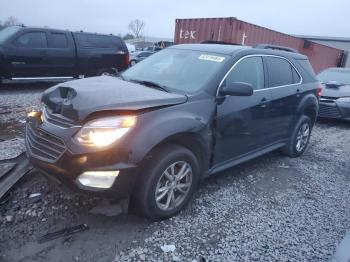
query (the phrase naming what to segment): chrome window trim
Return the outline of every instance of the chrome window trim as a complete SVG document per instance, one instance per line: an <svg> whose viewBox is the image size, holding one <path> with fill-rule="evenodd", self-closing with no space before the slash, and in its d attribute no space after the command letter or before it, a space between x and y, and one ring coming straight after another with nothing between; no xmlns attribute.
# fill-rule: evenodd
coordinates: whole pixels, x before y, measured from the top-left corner
<svg viewBox="0 0 350 262"><path fill-rule="evenodd" d="M268 90L285 87L297 85L301 85L303 81L302 75L300 73L294 65L290 60L284 57L276 55L260 54L256 54L252 55L248 55L241 58L237 61L235 63L225 75L221 81L217 89L216 96L219 96L219 91L223 83L231 72L237 65L239 63L243 60L247 58L254 57L273 57L283 59L287 61L293 67L297 73L299 75L300 79L299 83L297 83L286 85L279 86L273 87L269 87L261 89L254 90L254 92L265 91L263 90ZM265 74L265 70L264 73L264 77L266 77Z"/></svg>

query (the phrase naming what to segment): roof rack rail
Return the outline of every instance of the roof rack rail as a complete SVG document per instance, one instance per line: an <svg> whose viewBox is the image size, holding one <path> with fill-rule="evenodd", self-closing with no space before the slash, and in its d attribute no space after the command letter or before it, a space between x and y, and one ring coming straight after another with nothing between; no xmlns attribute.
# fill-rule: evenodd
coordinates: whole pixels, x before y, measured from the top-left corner
<svg viewBox="0 0 350 262"><path fill-rule="evenodd" d="M240 45L238 44L232 43L221 41L210 40L206 40L199 43L202 44L214 44L229 45Z"/></svg>
<svg viewBox="0 0 350 262"><path fill-rule="evenodd" d="M265 49L269 49L285 51L289 52L298 53L299 53L296 49L282 46L267 44L259 44L255 46L254 47L254 48Z"/></svg>

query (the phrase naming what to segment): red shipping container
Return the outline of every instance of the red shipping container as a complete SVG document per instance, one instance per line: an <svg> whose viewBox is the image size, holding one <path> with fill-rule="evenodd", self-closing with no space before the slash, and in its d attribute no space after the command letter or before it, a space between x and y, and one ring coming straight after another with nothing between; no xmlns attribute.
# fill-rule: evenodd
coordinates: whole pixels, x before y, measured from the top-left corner
<svg viewBox="0 0 350 262"><path fill-rule="evenodd" d="M174 39L176 44L189 43L199 43L208 40L218 41L253 46L259 44L270 44L284 46L293 48L297 50L308 57L316 73L317 73L326 68L340 66L344 51L299 38L286 34L275 31L259 26L242 21L235 18L200 18L196 19L176 19L175 31L175 35Z"/></svg>

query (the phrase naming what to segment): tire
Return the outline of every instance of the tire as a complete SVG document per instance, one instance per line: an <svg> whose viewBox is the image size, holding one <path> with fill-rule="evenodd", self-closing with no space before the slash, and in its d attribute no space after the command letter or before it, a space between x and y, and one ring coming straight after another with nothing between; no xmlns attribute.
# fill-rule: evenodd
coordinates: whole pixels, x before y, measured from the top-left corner
<svg viewBox="0 0 350 262"><path fill-rule="evenodd" d="M293 158L301 156L305 151L308 145L310 139L312 127L312 123L311 119L307 116L304 115L300 117L300 118L295 126L295 127L290 138L287 143L282 149L282 153L288 156Z"/></svg>
<svg viewBox="0 0 350 262"><path fill-rule="evenodd" d="M137 62L135 60L131 60L130 63L130 67L134 66L134 64L135 66Z"/></svg>
<svg viewBox="0 0 350 262"><path fill-rule="evenodd" d="M139 174L139 178L136 184L132 198L132 206L137 207L135 210L138 214L154 221L157 221L169 218L180 212L188 203L199 181L199 167L198 160L192 152L186 148L181 146L171 144L161 148L155 152L154 157L145 166ZM179 172L183 167L185 171L181 174L185 176L178 180L171 173L176 173L181 177ZM175 169L170 169L172 165ZM155 200L158 196L159 201ZM169 178L174 179L172 182ZM170 205L167 206L168 200Z"/></svg>
<svg viewBox="0 0 350 262"><path fill-rule="evenodd" d="M110 76L116 74L116 71L114 69L110 68L105 68L100 70L99 70L97 74L99 76Z"/></svg>

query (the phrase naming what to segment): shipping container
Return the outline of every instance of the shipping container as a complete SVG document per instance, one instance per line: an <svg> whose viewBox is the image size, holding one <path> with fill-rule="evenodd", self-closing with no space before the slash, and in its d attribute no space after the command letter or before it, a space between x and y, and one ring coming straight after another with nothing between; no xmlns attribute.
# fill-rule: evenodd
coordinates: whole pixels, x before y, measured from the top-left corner
<svg viewBox="0 0 350 262"><path fill-rule="evenodd" d="M270 44L284 46L296 49L301 53L309 57L311 63L316 73L317 73L326 68L333 67L342 66L344 51L342 50L330 47L307 40L299 38L239 20L231 17L232 18L209 18L187 19L176 19L175 32L174 40L176 44L189 43L198 43L209 40L252 46L259 44Z"/></svg>

